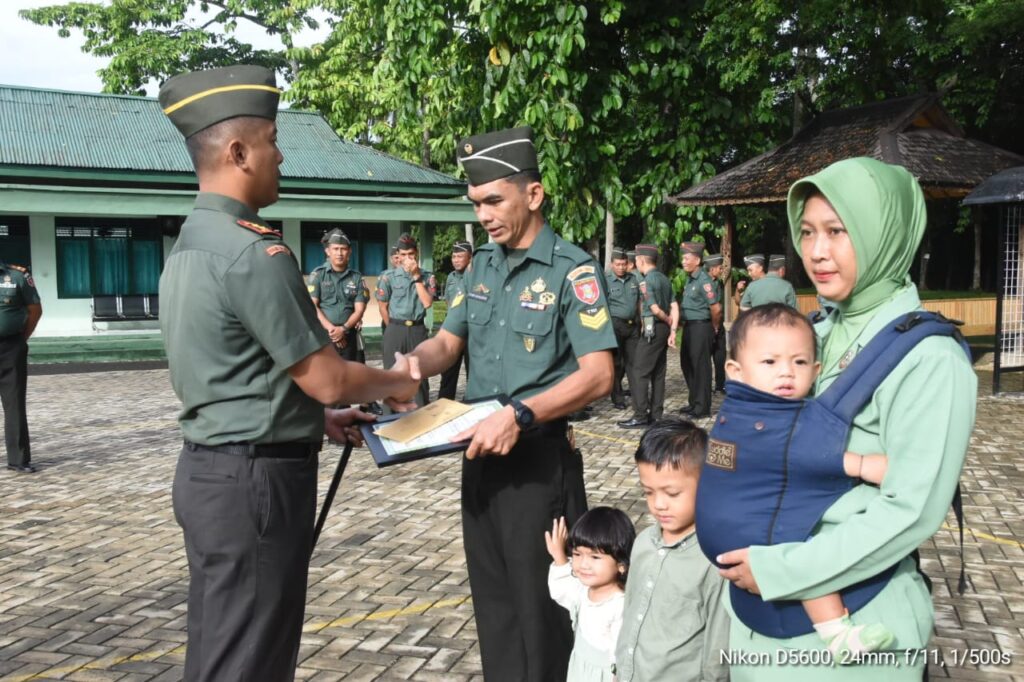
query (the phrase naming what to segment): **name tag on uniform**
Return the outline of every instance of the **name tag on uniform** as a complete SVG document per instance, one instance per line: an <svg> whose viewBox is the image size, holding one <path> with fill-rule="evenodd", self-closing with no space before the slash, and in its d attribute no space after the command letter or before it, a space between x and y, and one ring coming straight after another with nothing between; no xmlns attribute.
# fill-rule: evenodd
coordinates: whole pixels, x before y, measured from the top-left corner
<svg viewBox="0 0 1024 682"><path fill-rule="evenodd" d="M0 282L0 288L16 288L17 286L15 283L11 282Z"/></svg>
<svg viewBox="0 0 1024 682"><path fill-rule="evenodd" d="M541 303L537 303L528 301L521 301L520 306L527 309L541 311L546 310L547 305Z"/></svg>
<svg viewBox="0 0 1024 682"><path fill-rule="evenodd" d="M471 292L466 295L470 298L481 301L487 302L490 299L487 295Z"/></svg>

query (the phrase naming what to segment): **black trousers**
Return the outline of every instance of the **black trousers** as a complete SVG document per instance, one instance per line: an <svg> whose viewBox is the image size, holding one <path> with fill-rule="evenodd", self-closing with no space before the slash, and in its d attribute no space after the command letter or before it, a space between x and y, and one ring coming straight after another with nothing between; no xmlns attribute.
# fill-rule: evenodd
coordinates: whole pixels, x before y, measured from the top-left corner
<svg viewBox="0 0 1024 682"><path fill-rule="evenodd" d="M719 331L714 337L712 348L712 360L714 371L714 386L716 391L724 390L724 384L726 380L725 366L727 351L727 333L723 324Z"/></svg>
<svg viewBox="0 0 1024 682"><path fill-rule="evenodd" d="M184 446L178 462L172 493L176 520L183 529L190 576L187 617L188 642L184 675L186 682L217 682L229 680L293 681L303 621L308 567L314 526L318 458L315 453L299 459L257 458L211 452L201 447Z"/></svg>
<svg viewBox="0 0 1024 682"><path fill-rule="evenodd" d="M467 378L469 369L469 359L468 354L464 351L453 364L441 374L438 398L455 399L458 381L461 369L464 363L466 368Z"/></svg>
<svg viewBox="0 0 1024 682"><path fill-rule="evenodd" d="M635 418L646 419L649 411L651 419L656 421L662 418L664 410L665 380L667 367L666 354L669 331L668 325L657 321L654 326L654 337L649 341L642 337L637 340L634 367L635 384L630 378Z"/></svg>
<svg viewBox="0 0 1024 682"><path fill-rule="evenodd" d="M581 456L572 450L564 436L537 436L521 439L507 456L491 456L463 461L462 480L463 535L484 674L486 682L564 682L574 641L568 613L550 598L547 583L550 561L543 536L557 517L564 516L570 528L587 509Z"/></svg>
<svg viewBox="0 0 1024 682"><path fill-rule="evenodd" d="M395 363L394 352L404 353L410 352L420 343L428 338L426 327L422 323L407 327L403 322L392 321L384 330L382 338L382 354L383 368L390 369ZM429 384L425 378L421 383L420 388L415 395L415 402L417 406L426 405L429 401Z"/></svg>
<svg viewBox="0 0 1024 682"><path fill-rule="evenodd" d="M685 321L683 331L682 344L680 348L680 363L688 391L688 404L698 416L710 415L711 399L711 352L714 339L714 332L710 321Z"/></svg>
<svg viewBox="0 0 1024 682"><path fill-rule="evenodd" d="M6 451L8 464L17 466L28 465L31 459L26 407L27 383L27 362L28 346L27 341L21 334L0 338L0 399L4 413L4 427Z"/></svg>
<svg viewBox="0 0 1024 682"><path fill-rule="evenodd" d="M637 344L639 336L636 321L613 318L613 327L618 346L614 354L614 380L611 395L612 403L625 403L625 397L622 385L623 376L627 377L631 392L635 384L634 367Z"/></svg>
<svg viewBox="0 0 1024 682"><path fill-rule="evenodd" d="M358 333L354 330L350 330L345 333L346 344L344 348L339 348L338 346L334 346L340 357L348 361L365 363L365 355L358 349Z"/></svg>

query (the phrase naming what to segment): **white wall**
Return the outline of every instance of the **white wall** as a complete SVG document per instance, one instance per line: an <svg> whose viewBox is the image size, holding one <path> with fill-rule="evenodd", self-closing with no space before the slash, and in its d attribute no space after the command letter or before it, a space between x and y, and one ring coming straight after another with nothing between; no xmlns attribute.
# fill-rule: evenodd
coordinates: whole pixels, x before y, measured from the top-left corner
<svg viewBox="0 0 1024 682"><path fill-rule="evenodd" d="M93 333L91 317L91 299L59 299L57 290L55 221L53 215L43 215L35 214L29 216L29 228L32 263L32 274L43 306L43 314L35 333L39 336L67 336Z"/></svg>

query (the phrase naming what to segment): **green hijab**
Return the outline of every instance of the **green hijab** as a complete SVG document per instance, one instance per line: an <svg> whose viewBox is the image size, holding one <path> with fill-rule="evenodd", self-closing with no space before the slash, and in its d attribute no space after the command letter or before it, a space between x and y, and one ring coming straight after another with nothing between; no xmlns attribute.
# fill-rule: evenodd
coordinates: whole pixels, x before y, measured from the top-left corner
<svg viewBox="0 0 1024 682"><path fill-rule="evenodd" d="M850 235L857 261L857 280L847 300L837 302L838 316L826 340L822 355L823 375L835 366L871 319L875 311L907 286L913 286L908 273L923 235L927 219L924 195L917 181L905 168L862 157L836 162L818 173L793 183L788 196L788 214L792 238L797 252L801 250L800 225L806 199L818 191L830 202Z"/></svg>

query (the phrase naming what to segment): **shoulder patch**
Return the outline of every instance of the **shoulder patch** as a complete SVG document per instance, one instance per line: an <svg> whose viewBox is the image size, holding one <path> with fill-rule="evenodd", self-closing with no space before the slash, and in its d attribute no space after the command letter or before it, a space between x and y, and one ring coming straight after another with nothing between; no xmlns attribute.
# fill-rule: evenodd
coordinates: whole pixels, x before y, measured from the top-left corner
<svg viewBox="0 0 1024 682"><path fill-rule="evenodd" d="M281 233L271 228L260 225L252 222L240 219L235 222L240 226L261 235L270 235L278 237L281 237Z"/></svg>
<svg viewBox="0 0 1024 682"><path fill-rule="evenodd" d="M594 276L589 276L573 281L573 287L576 298L585 304L592 305L600 299L600 289L597 281Z"/></svg>
<svg viewBox="0 0 1024 682"><path fill-rule="evenodd" d="M276 244L268 247L265 249L267 254L270 256L274 256L281 253L288 254L290 255L290 250L285 246L280 244Z"/></svg>
<svg viewBox="0 0 1024 682"><path fill-rule="evenodd" d="M463 301L465 297L464 293L460 293L452 300L451 308L455 308L459 306Z"/></svg>
<svg viewBox="0 0 1024 682"><path fill-rule="evenodd" d="M316 288L314 285L311 284L306 286L309 293L311 293L311 294L315 292Z"/></svg>
<svg viewBox="0 0 1024 682"><path fill-rule="evenodd" d="M579 314L580 323L585 328L593 330L597 330L601 328L609 321L609 317L607 309L603 307L594 312L582 311Z"/></svg>
<svg viewBox="0 0 1024 682"><path fill-rule="evenodd" d="M19 265L12 264L8 264L9 267L22 273L25 274L29 271L26 267Z"/></svg>
<svg viewBox="0 0 1024 682"><path fill-rule="evenodd" d="M586 274L595 274L595 267L592 265L583 265L574 269L568 273L567 278L569 281L573 281L580 276Z"/></svg>

